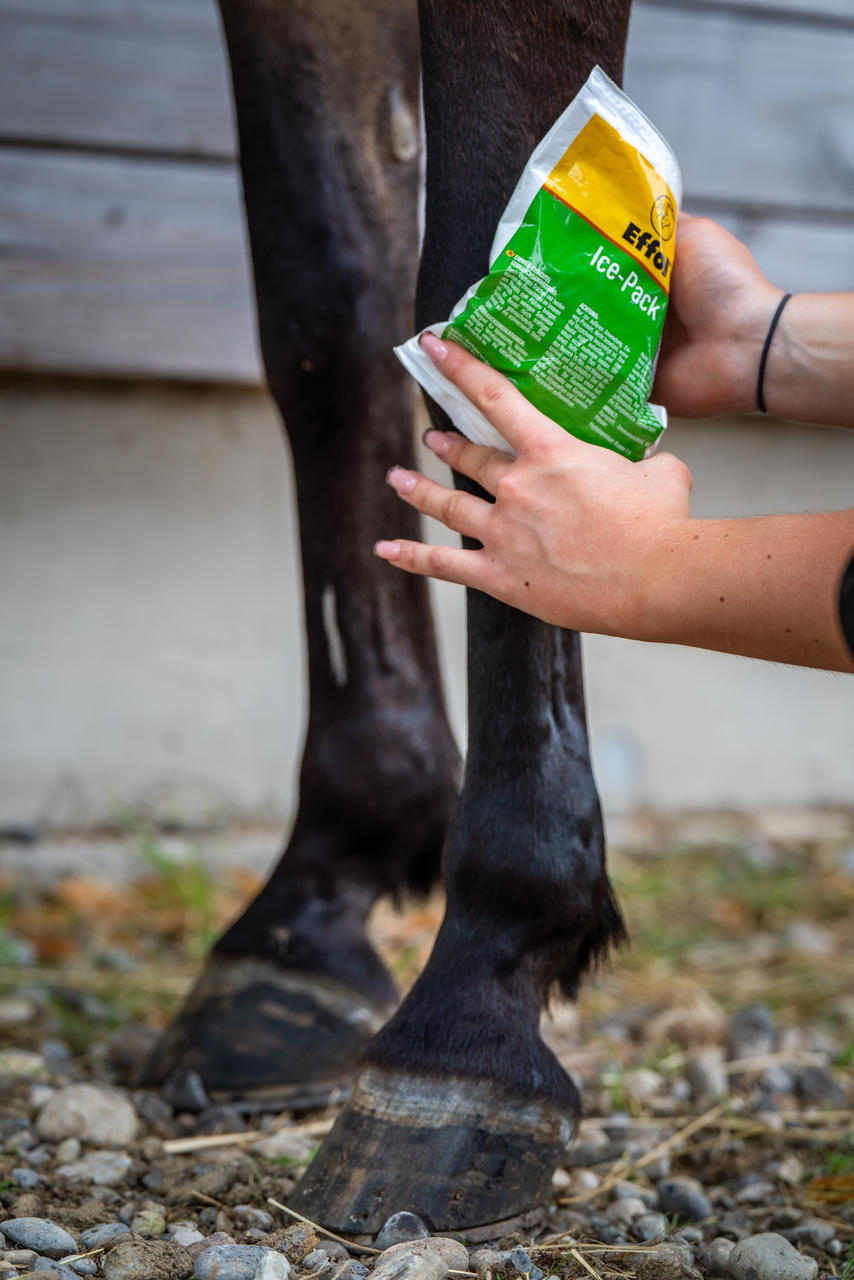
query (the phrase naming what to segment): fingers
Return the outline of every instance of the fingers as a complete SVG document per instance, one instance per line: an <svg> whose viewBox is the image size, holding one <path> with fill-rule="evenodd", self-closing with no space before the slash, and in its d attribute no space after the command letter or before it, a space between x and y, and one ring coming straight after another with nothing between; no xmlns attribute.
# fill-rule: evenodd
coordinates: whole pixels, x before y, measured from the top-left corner
<svg viewBox="0 0 854 1280"><path fill-rule="evenodd" d="M460 389L470 402L482 412L514 449L517 453L546 439L554 439L554 432L563 430L534 408L506 377L478 360L454 342L443 342L430 333L424 333L420 340L423 348L447 379Z"/></svg>
<svg viewBox="0 0 854 1280"><path fill-rule="evenodd" d="M486 528L493 505L471 494L449 488L413 471L400 467L392 467L387 476L388 483L402 499L421 512L438 520L449 529L481 541L485 540Z"/></svg>
<svg viewBox="0 0 854 1280"><path fill-rule="evenodd" d="M486 490L494 495L497 483L513 464L513 459L498 449L474 444L458 433L429 429L424 436L424 441L433 452L456 471L476 481Z"/></svg>
<svg viewBox="0 0 854 1280"><path fill-rule="evenodd" d="M421 576L428 576L486 591L483 552L440 546L435 546L404 540L376 542L373 554L397 567Z"/></svg>

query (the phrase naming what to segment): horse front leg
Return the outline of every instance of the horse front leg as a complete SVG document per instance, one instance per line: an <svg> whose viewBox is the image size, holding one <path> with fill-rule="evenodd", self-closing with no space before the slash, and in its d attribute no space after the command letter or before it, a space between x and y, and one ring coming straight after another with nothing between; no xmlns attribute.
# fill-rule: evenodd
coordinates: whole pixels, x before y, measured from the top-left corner
<svg viewBox="0 0 854 1280"><path fill-rule="evenodd" d="M207 1095L302 1106L322 1103L343 1091L368 1039L398 1002L394 983L365 936L366 916L379 895L426 889L436 880L447 822L457 800L458 760L445 715L426 585L387 573L370 549L398 513L381 477L400 456L412 459L414 391L390 349L410 331L417 232L418 35L415 9L390 0L355 8L334 0L281 4L267 0L222 0L231 63L263 350L271 390L284 418L294 459L304 577L310 705L296 822L287 850L264 889L215 946L201 978L146 1069L148 1082L164 1084L182 1106Z"/></svg>
<svg viewBox="0 0 854 1280"><path fill-rule="evenodd" d="M449 833L444 862L447 912L426 969L394 1017L372 1042L350 1102L291 1198L293 1207L338 1230L375 1231L392 1210L414 1209L438 1229L459 1229L510 1217L548 1198L552 1173L577 1125L581 1103L574 1085L539 1035L539 1018L552 988L571 996L590 961L623 935L621 919L605 872L602 823L588 752L578 636L549 627L475 592L469 592L469 749L460 808ZM597 63L620 78L628 5L546 0L526 8L522 27L510 7L423 0L421 10L424 103L428 134L427 222L418 298L418 325L441 319L470 282L485 274L489 245L497 220L531 148ZM399 515L387 530L398 533Z"/></svg>

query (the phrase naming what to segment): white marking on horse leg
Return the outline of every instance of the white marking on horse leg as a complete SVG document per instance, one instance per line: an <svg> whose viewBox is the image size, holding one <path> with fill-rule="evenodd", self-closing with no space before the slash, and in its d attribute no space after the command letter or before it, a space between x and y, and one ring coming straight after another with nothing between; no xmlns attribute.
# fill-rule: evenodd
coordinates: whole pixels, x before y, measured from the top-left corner
<svg viewBox="0 0 854 1280"><path fill-rule="evenodd" d="M418 128L414 114L405 100L400 84L394 83L388 92L388 100L390 115L392 153L399 162L404 163L412 161L418 153L419 145Z"/></svg>
<svg viewBox="0 0 854 1280"><path fill-rule="evenodd" d="M330 584L325 584L322 594L322 614L327 643L330 666L337 685L342 688L348 683L348 669L346 653L337 618L337 608L335 588Z"/></svg>

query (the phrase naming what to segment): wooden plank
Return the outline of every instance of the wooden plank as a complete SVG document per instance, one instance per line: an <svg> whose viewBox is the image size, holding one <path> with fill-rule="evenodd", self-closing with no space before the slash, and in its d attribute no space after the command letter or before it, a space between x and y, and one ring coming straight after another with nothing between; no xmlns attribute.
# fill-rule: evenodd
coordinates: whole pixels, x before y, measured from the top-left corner
<svg viewBox="0 0 854 1280"><path fill-rule="evenodd" d="M76 23L108 22L120 25L126 29L148 27L163 30L194 30L216 37L220 29L216 0L138 0L0 0L0 17L39 19L56 19Z"/></svg>
<svg viewBox="0 0 854 1280"><path fill-rule="evenodd" d="M805 209L854 210L854 31L791 21L778 22L748 13L672 9L644 3L635 9L631 25L625 80L626 87L675 148L684 172L686 191L696 199L706 197L743 202L775 203Z"/></svg>
<svg viewBox="0 0 854 1280"><path fill-rule="evenodd" d="M747 244L767 277L780 287L790 292L854 291L854 234L849 223L842 221L816 225L808 218L786 218L764 217L706 207L700 202L689 202L690 211L707 214L719 221Z"/></svg>
<svg viewBox="0 0 854 1280"><path fill-rule="evenodd" d="M237 171L233 167L91 157L0 149L0 368L253 382L260 379L252 296Z"/></svg>
<svg viewBox="0 0 854 1280"><path fill-rule="evenodd" d="M253 302L236 171L223 166L73 156L0 149L0 364L1 368L249 382L260 379ZM759 218L714 210L714 215L747 241L770 278L789 289L854 289L854 237L845 221L815 225L805 218Z"/></svg>
<svg viewBox="0 0 854 1280"><path fill-rule="evenodd" d="M0 15L0 135L4 140L211 157L234 158L236 147L229 75L224 48L217 24L185 26L176 18L127 25L120 18L82 22L67 18ZM216 17L212 4L207 12Z"/></svg>
<svg viewBox="0 0 854 1280"><path fill-rule="evenodd" d="M829 22L854 25L854 0L634 0L634 7L648 6L658 8L691 8L696 10L701 7L736 13L742 16L746 14L767 16L771 20L785 20L793 17L799 20L810 22ZM41 4L51 0L37 0ZM60 0L52 0L56 4Z"/></svg>

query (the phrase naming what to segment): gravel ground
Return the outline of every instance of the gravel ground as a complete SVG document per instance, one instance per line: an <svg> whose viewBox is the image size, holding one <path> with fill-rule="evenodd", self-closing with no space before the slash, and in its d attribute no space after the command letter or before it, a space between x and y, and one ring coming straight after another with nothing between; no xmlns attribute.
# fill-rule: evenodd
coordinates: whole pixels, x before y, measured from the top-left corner
<svg viewBox="0 0 854 1280"><path fill-rule="evenodd" d="M643 954L646 995L657 993L655 1001L626 1000L636 980L633 970L620 990L620 999L608 1000L609 980L597 986L581 1016L566 1006L545 1021L545 1033L581 1088L587 1117L553 1179L553 1201L524 1219L469 1233L463 1240L436 1239L412 1214L393 1215L376 1240L361 1238L347 1246L293 1220L270 1201L285 1201L335 1114L259 1113L213 1108L198 1115L175 1112L157 1093L135 1090L128 1073L156 1037L156 1029L137 1021L132 1007L106 1013L102 995L63 988L56 962L41 974L31 943L23 942L4 970L8 994L0 995L0 1280L106 1276L106 1280L358 1280L376 1270L377 1280L441 1280L448 1272L466 1272L483 1279L639 1277L641 1280L805 1280L854 1274L854 1072L851 1069L851 979L840 978L839 954L851 932L832 901L825 917L787 917L779 937L811 960L817 980L829 972L835 1013L824 1007L811 1018L800 986L795 998L726 1003L720 989L706 989L696 973L658 973ZM417 917L408 933L397 923L394 945L422 951L434 916ZM768 948L740 961L754 972L766 963L771 984L775 962ZM110 963L117 972L140 961L113 948ZM834 867L850 854L850 839L837 839ZM736 986L731 956L717 976ZM20 966L20 982L9 982L12 961ZM84 974L86 957L75 953L76 972ZM710 988L716 960L708 953Z"/></svg>

